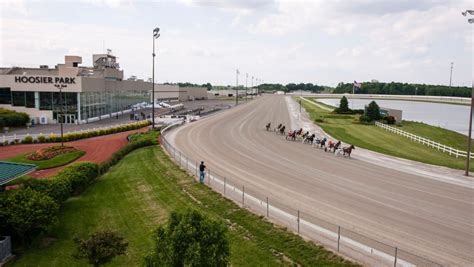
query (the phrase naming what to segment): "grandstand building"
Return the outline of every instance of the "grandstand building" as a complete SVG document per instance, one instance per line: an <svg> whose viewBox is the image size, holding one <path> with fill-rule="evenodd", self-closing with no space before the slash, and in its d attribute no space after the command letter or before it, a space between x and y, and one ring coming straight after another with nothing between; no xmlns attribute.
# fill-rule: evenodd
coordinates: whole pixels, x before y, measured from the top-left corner
<svg viewBox="0 0 474 267"><path fill-rule="evenodd" d="M116 57L109 53L93 55L93 67L80 66L83 57L77 56L65 56L65 63L56 65L53 69L43 64L38 68L18 67L0 68L0 108L5 108L29 114L34 122L42 124L57 123L61 117L64 123L74 123L79 124L114 116L118 113L124 113L129 112L133 109L142 107L151 102L152 82L134 78L124 79L124 73L121 69ZM155 84L155 102L168 101L181 101L207 99L207 88L189 88L172 85L161 85Z"/></svg>

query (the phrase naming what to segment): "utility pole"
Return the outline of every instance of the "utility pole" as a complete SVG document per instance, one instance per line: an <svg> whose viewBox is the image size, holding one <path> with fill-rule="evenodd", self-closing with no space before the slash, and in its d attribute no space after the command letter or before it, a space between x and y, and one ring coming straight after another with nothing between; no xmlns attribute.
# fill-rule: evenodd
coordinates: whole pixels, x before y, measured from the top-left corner
<svg viewBox="0 0 474 267"><path fill-rule="evenodd" d="M452 78L453 66L454 62L451 62L450 73L449 88L451 88L452 82Z"/></svg>
<svg viewBox="0 0 474 267"><path fill-rule="evenodd" d="M251 92L252 97L251 97L253 100L254 88L254 76L250 77L252 78L252 85L251 83L252 93Z"/></svg>
<svg viewBox="0 0 474 267"><path fill-rule="evenodd" d="M236 69L236 107L238 104L238 96L239 98L238 91L238 79L239 73L240 73L238 69Z"/></svg>
<svg viewBox="0 0 474 267"><path fill-rule="evenodd" d="M155 55L156 57L155 50L155 39L159 38L160 36L159 32L160 30L158 27L153 30L153 51L152 55L153 59L152 70L152 129L155 129L155 92L154 88L155 84L154 80L155 74Z"/></svg>
<svg viewBox="0 0 474 267"><path fill-rule="evenodd" d="M61 144L61 147L64 147L63 128L64 115L63 108L63 103L64 105L62 98L62 89L67 87L67 85L61 84L55 84L54 86L58 88L59 90L59 98L60 114L57 115L58 120L60 123Z"/></svg>
<svg viewBox="0 0 474 267"><path fill-rule="evenodd" d="M465 176L469 176L471 149L471 145L472 125L473 112L474 100L474 82L473 80L471 87L472 85L471 98L471 102L469 120L468 141L467 152L466 165ZM467 10L464 12L462 12L462 15L465 16L470 15L474 15L474 10ZM467 23L473 24L474 22L474 18L469 18ZM451 69L452 71L452 66Z"/></svg>
<svg viewBox="0 0 474 267"><path fill-rule="evenodd" d="M247 96L248 82L248 73L246 73L246 77L245 88L245 99L247 102Z"/></svg>

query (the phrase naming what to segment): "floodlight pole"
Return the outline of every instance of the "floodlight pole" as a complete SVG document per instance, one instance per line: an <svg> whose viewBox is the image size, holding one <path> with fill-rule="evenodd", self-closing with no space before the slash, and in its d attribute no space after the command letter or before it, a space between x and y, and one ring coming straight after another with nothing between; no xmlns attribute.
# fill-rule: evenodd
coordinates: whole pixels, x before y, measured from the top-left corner
<svg viewBox="0 0 474 267"><path fill-rule="evenodd" d="M452 82L452 78L453 66L454 62L451 62L450 73L449 88L451 88Z"/></svg>
<svg viewBox="0 0 474 267"><path fill-rule="evenodd" d="M61 84L55 84L54 86L58 88L59 90L59 94L60 112L60 116L57 116L57 117L60 122L60 126L61 142L61 147L64 147L63 134L63 122L64 118L62 98L62 89L67 87L67 85Z"/></svg>
<svg viewBox="0 0 474 267"><path fill-rule="evenodd" d="M240 70L236 69L236 107L238 104L238 96L239 98L238 91L238 79L239 71Z"/></svg>
<svg viewBox="0 0 474 267"><path fill-rule="evenodd" d="M473 80L471 87L472 85L471 98L471 102L469 120L468 141L467 152L466 165L465 176L469 176L470 165L471 149L472 126L473 111L474 101L474 82ZM462 15L465 16L470 15L474 15L474 10L467 10L464 12L462 12ZM468 23L472 24L474 23L474 19L469 17L468 22Z"/></svg>
<svg viewBox="0 0 474 267"><path fill-rule="evenodd" d="M254 88L254 76L252 76L252 82L251 86L252 90L251 97L253 100Z"/></svg>
<svg viewBox="0 0 474 267"><path fill-rule="evenodd" d="M155 50L155 39L156 39L160 36L159 32L160 30L159 28L155 28L153 31L153 51L152 56L153 60L152 69L152 129L155 129L155 89L154 91L155 84L154 80L155 76L155 55L156 57Z"/></svg>
<svg viewBox="0 0 474 267"><path fill-rule="evenodd" d="M248 73L246 73L246 77L245 88L245 99L247 102L247 96L248 82Z"/></svg>

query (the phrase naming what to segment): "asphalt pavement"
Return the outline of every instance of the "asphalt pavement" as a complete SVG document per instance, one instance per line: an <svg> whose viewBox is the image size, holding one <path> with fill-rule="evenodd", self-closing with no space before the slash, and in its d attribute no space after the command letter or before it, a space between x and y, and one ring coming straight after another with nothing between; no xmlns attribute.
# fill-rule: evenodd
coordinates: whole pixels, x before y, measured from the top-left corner
<svg viewBox="0 0 474 267"><path fill-rule="evenodd" d="M344 158L298 142L286 141L284 137L264 130L265 124L271 121L274 127L280 122L288 126L291 124L287 103L283 96L266 96L193 123L178 128L167 134L167 139L189 157L198 161L204 160L207 166L215 172L225 176L230 180L238 181L254 191L261 192L285 205L394 246L417 255L423 256L445 265L458 266L470 266L474 261L474 190L472 185L459 185L424 176L411 174L357 159L357 149L352 158Z"/></svg>

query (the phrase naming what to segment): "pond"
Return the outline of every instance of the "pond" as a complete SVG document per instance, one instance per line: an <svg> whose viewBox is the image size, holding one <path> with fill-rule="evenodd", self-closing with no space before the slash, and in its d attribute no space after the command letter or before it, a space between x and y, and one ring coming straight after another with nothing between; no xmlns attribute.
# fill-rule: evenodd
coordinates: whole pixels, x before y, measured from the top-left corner
<svg viewBox="0 0 474 267"><path fill-rule="evenodd" d="M437 103L397 100L375 100L380 107L399 109L403 110L403 120L423 122L430 125L440 127L461 133L465 135L468 133L470 108L469 106ZM362 109L374 99L348 99L350 109ZM334 106L339 106L340 99L334 98L322 98L317 101Z"/></svg>

